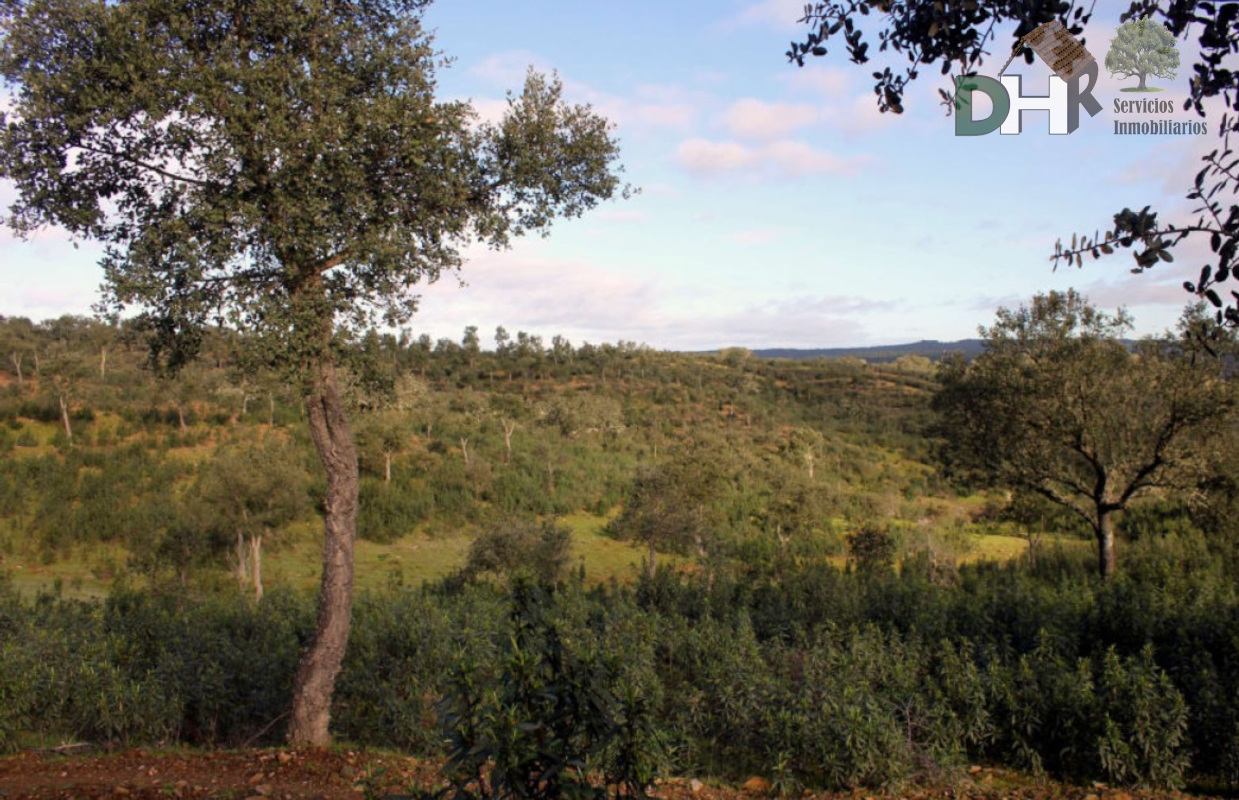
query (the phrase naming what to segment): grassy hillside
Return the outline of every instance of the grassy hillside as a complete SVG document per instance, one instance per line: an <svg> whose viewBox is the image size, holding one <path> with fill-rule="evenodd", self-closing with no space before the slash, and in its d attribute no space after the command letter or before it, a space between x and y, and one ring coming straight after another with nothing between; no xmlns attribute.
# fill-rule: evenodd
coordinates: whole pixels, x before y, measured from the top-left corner
<svg viewBox="0 0 1239 800"><path fill-rule="evenodd" d="M639 473L678 458L706 458L722 470L725 487L714 500L721 528L706 554L669 542L663 555L686 564L742 562L756 552L845 560L845 536L863 523L879 520L906 553L922 549L947 560L1021 554L1020 540L984 538L993 533L1019 534L1014 526L980 522L982 498L960 498L941 481L929 461L928 400L933 388L932 365L920 358L873 366L853 359L768 360L737 349L709 356L659 352L631 344L574 346L557 336L550 346L521 332L513 339L499 333L496 351L480 350L475 334L457 342L374 335L353 345L348 385L363 462L358 576L363 587L441 577L461 568L473 535L502 519L559 517L572 531L571 564L594 582L630 576L646 557L645 546L616 539L608 524L624 505ZM19 587L30 589L59 582L70 592L99 593L117 581L175 581L220 587L237 571L236 537L263 534L263 580L266 585L312 586L317 579L317 506L324 487L303 423L300 401L277 376L243 370L223 333L207 341L203 359L174 379L161 378L143 367L143 352L119 331L86 320L67 318L37 325L16 318L0 324L0 453L0 550ZM284 516L230 507L240 488L225 489L230 475L271 472L273 457L297 475Z"/></svg>

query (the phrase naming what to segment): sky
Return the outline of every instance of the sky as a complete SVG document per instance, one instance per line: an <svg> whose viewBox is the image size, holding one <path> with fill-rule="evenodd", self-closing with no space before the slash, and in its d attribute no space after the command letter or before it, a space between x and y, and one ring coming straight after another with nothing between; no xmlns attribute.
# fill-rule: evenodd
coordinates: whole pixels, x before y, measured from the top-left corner
<svg viewBox="0 0 1239 800"><path fill-rule="evenodd" d="M705 350L723 347L847 347L975 337L1000 306L1016 307L1039 292L1076 288L1103 309L1128 308L1141 335L1170 329L1190 298L1181 284L1197 275L1209 252L1190 240L1176 249L1176 261L1133 276L1130 251L1054 271L1049 258L1057 238L1109 228L1114 212L1151 205L1171 221L1191 219L1186 194L1201 155L1214 147L1220 109L1208 108L1208 136L1115 136L1113 123L1151 118L1113 112L1115 97L1170 99L1176 110L1152 118L1186 121L1187 68L1173 80L1149 79L1165 92L1143 95L1119 94L1135 80L1111 77L1102 66L1095 94L1104 109L1069 135L1050 135L1048 112L1025 112L1021 134L957 137L937 95L950 79L922 69L898 116L878 113L870 73L896 60L853 66L840 51L797 68L784 57L790 40L803 38L802 0L630 0L602 3L568 0L441 0L427 10L424 22L450 64L437 76L443 99L470 99L484 119L498 118L509 90L519 91L528 67L559 74L569 102L587 103L614 123L627 180L641 191L631 199L606 202L581 218L557 222L548 238L521 238L508 251L470 250L463 270L423 289L412 331L459 340L466 325L477 325L488 344L496 327L582 342L632 341L659 349ZM101 277L98 247L49 228L24 241L0 230L0 314L45 319L68 313L89 315ZM1099 0L1083 40L1101 63L1127 1ZM1051 72L1044 64L1014 61L1006 74L1022 74L1026 94L1046 93ZM998 33L980 74L995 75L1013 44L1014 22ZM1183 65L1193 63L1194 41L1179 42ZM14 190L0 182L0 204L7 208Z"/></svg>

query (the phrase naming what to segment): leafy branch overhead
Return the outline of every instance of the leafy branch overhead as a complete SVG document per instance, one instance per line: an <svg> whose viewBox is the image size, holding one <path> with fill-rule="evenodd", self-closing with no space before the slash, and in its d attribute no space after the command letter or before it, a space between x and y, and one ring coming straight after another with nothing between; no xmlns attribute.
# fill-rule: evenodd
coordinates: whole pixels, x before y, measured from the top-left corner
<svg viewBox="0 0 1239 800"><path fill-rule="evenodd" d="M1208 235L1212 255L1197 278L1184 286L1215 306L1217 322L1239 327L1239 292L1224 299L1216 287L1232 279L1239 242L1239 158L1229 141L1239 129L1239 78L1233 68L1233 56L1239 52L1239 4L1183 0L1167 3L1152 0L1135 0L1121 18L1119 44L1123 39L1122 31L1145 20L1145 31L1168 31L1169 41L1158 38L1159 63L1149 74L1171 75L1180 66L1170 54L1174 40L1196 37L1199 55L1191 66L1190 95L1182 107L1204 118L1206 103L1215 97L1222 100L1222 113L1216 124L1219 146L1206 155L1186 198L1198 205L1191 212L1196 219L1186 224L1159 222L1156 211L1124 209L1114 216L1114 228L1105 234L1075 234L1070 246L1057 242L1051 261L1082 265L1084 255L1102 256L1120 248L1133 248L1137 273L1171 259L1169 249L1192 235ZM1012 2L1008 0L850 0L807 4L800 21L809 27L809 33L786 52L789 60L803 67L808 57L828 55L833 40L841 37L852 63L866 64L871 35L859 22L874 13L879 53L889 50L905 57L909 65L901 72L874 72L874 90L880 110L902 113L905 90L923 67L939 67L943 76L955 69L964 76L975 74L990 55L1004 56L1000 47L994 54L986 47L1008 23L1015 42L1043 23L1057 18L1073 35L1081 35L1093 12L1071 2ZM1125 55L1106 60L1111 71L1128 73ZM951 92L938 90L949 114L954 104ZM1032 61L1033 51L1025 46L1022 51L1026 61Z"/></svg>
<svg viewBox="0 0 1239 800"><path fill-rule="evenodd" d="M806 4L801 21L811 29L803 41L792 41L786 57L801 67L809 56L826 56L839 37L852 63L867 64L872 37L859 18L882 15L876 31L877 51L905 56L909 66L898 72L888 67L873 73L875 93L880 110L898 114L903 112L903 98L911 81L917 78L922 67L940 66L941 74L972 75L990 55L1005 60L1011 48L991 49L1003 24L1014 23L1014 43L1046 22L1057 19L1074 35L1081 35L1092 14L1080 4L1047 0L1029 2L970 0L900 2L896 0L851 0ZM949 113L955 102L951 92L938 90ZM1031 64L1034 54L1032 48L1020 48L1026 61Z"/></svg>

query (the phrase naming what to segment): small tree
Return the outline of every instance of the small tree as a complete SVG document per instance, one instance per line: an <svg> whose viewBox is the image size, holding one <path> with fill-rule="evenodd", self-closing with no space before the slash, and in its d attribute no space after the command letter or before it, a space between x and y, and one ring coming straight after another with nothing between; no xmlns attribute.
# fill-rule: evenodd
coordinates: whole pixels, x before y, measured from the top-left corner
<svg viewBox="0 0 1239 800"><path fill-rule="evenodd" d="M1217 362L1194 359L1175 343L1148 341L1132 353L1122 338L1132 323L1123 311L1113 316L1098 311L1074 291L1037 296L1029 307L999 310L996 325L982 330L986 350L969 364L958 358L945 360L939 373L942 387L932 403L940 416L941 456L949 470L997 484L1032 491L1076 513L1091 527L1099 547L1099 573L1108 578L1116 572L1114 513L1125 509L1134 498L1154 488L1193 486L1208 469L1199 442L1211 424L1231 414L1235 404L1234 388L1219 378Z"/></svg>
<svg viewBox="0 0 1239 800"><path fill-rule="evenodd" d="M519 574L526 573L546 585L557 585L566 570L572 549L571 533L569 529L550 520L539 523L532 521L506 520L490 526L472 543L460 577L472 581L482 574L491 573L510 582Z"/></svg>
<svg viewBox="0 0 1239 800"><path fill-rule="evenodd" d="M846 537L850 561L854 564L858 572L869 574L888 572L893 568L895 559L895 541L886 526L868 523Z"/></svg>
<svg viewBox="0 0 1239 800"><path fill-rule="evenodd" d="M1163 79L1174 79L1180 64L1180 58L1174 37L1165 26L1154 20L1144 18L1137 20L1129 20L1119 26L1105 59L1105 65L1112 75L1126 78L1139 77L1138 91L1146 91L1146 78L1150 74Z"/></svg>
<svg viewBox="0 0 1239 800"><path fill-rule="evenodd" d="M681 552L695 550L702 562L707 559L710 544L725 519L719 508L725 477L720 467L720 454L707 452L701 448L691 448L682 451L655 467L642 469L638 474L620 515L612 524L612 530L621 538L644 543L648 550L647 570L651 579L656 573L656 556L659 549Z"/></svg>
<svg viewBox="0 0 1239 800"><path fill-rule="evenodd" d="M270 532L303 516L309 509L306 473L296 450L292 446L269 436L260 443L222 449L202 469L197 487L199 506L208 516L205 521L208 526L235 536L235 548L230 560L239 584L251 586L257 600L264 594L261 569L263 540Z"/></svg>
<svg viewBox="0 0 1239 800"><path fill-rule="evenodd" d="M62 339L52 342L45 351L40 372L40 383L44 391L57 405L67 443L72 446L73 438L71 415L73 406L79 401L83 386L91 369L82 354L68 342Z"/></svg>

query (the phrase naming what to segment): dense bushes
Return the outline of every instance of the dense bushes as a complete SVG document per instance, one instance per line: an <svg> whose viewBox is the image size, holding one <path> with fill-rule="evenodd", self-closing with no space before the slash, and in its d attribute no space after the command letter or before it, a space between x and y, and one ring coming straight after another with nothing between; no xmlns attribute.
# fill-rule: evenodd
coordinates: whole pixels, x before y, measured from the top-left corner
<svg viewBox="0 0 1239 800"><path fill-rule="evenodd" d="M1139 541L1129 549L1131 564L1162 563L1108 583L1097 581L1085 559L1043 557L1035 572L1015 567L963 567L951 582L913 565L898 572L846 572L816 564L774 576L720 572L711 580L664 571L635 585L588 588L572 580L554 592L523 596L524 649L539 665L532 674L516 675L512 608L501 587L491 583L391 589L361 598L334 712L336 733L350 741L442 754L464 719L540 713L520 681L544 681L604 702L614 728L592 759L624 758L650 775L666 752L682 772L728 776L767 775L781 788L871 786L925 777L977 759L1084 780L1174 787L1201 773L1234 782L1239 714L1239 599L1233 578L1219 568L1185 576L1201 543L1177 538ZM299 650L313 620L311 598L273 591L259 604L128 593L94 604L48 598L23 603L10 592L0 594L0 743L11 749L24 733L67 735L95 740L243 743L256 736L278 741ZM507 696L515 707L491 706Z"/></svg>

